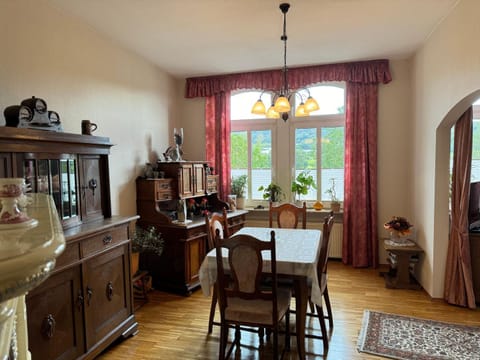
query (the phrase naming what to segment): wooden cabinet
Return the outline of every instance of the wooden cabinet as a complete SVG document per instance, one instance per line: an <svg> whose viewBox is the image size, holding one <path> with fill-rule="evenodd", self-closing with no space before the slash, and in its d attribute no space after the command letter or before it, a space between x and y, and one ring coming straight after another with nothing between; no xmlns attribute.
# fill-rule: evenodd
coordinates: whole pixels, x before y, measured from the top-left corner
<svg viewBox="0 0 480 360"><path fill-rule="evenodd" d="M188 295L199 286L199 269L208 249L207 235L204 215L198 214L186 223L179 223L175 221L177 199L195 199L198 205L201 199L207 198L209 212L221 212L224 207L229 207L226 203L217 198L217 189L218 175L207 174L209 168L205 162L173 162L171 163L158 163L158 171L165 171L165 177L172 179L173 197L167 199L158 195L158 189L163 179L137 179L137 211L140 216L139 225L143 227L154 225L161 234L165 242L163 252L160 257L153 254L141 254L140 261L140 268L148 271L152 278L153 286L158 289L164 289ZM241 228L245 222L246 211L228 212L229 230L234 232Z"/></svg>
<svg viewBox="0 0 480 360"><path fill-rule="evenodd" d="M109 138L26 129L0 127L0 176L13 177L24 177L32 191L49 194L53 197L64 230L66 249L57 259L55 268L48 279L28 294L26 299L29 345L33 360L54 359L92 359L118 338L130 335L137 331L137 324L133 312L133 299L130 269L130 239L137 216L121 217L111 215L111 208L108 163L108 154L112 145Z"/></svg>
<svg viewBox="0 0 480 360"><path fill-rule="evenodd" d="M194 162L186 161L184 162L157 162L157 169L164 172L166 178L171 178L176 180L176 190L177 188L179 198L188 198L198 196L206 195L206 168L208 165L204 162Z"/></svg>

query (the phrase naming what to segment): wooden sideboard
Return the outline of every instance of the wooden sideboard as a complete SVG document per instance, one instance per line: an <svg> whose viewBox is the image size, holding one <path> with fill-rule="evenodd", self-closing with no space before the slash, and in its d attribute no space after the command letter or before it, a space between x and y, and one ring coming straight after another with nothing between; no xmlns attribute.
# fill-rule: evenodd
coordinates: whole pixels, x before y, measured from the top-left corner
<svg viewBox="0 0 480 360"><path fill-rule="evenodd" d="M217 175L208 174L206 170L208 166L203 162L173 162L171 163L159 163L158 170L165 173L166 179L137 179L137 211L140 216L138 223L141 227L155 226L165 241L162 255L146 254L140 254L140 268L148 271L152 277L152 283L155 288L167 290L187 295L191 294L192 290L199 287L199 269L208 249L208 245L205 219L203 215L197 215L186 223L179 223L175 221L176 205L179 199L195 199L198 205L200 199L206 198L209 212L221 212L225 206L228 210L228 205L217 198ZM234 233L244 226L247 211L239 210L227 213L230 232Z"/></svg>
<svg viewBox="0 0 480 360"><path fill-rule="evenodd" d="M0 177L23 177L33 192L44 193L52 196L63 227L66 244L65 250L57 259L56 267L49 278L29 293L26 299L29 347L33 360L54 359L92 359L118 338L129 336L137 331L137 324L134 316L132 287L130 269L130 239L137 216L119 217L111 215L108 157L111 145L109 138L47 131L2 127L0 131Z"/></svg>

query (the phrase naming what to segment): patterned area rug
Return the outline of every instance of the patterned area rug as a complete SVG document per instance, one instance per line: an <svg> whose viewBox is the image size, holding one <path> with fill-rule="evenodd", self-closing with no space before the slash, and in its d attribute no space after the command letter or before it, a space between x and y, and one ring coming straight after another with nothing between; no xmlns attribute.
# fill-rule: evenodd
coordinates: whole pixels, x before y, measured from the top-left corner
<svg viewBox="0 0 480 360"><path fill-rule="evenodd" d="M422 319L365 310L361 332L358 341L358 351L395 359L409 360L413 359L422 360L430 360L461 359L467 360L480 359L480 327L458 325Z"/></svg>

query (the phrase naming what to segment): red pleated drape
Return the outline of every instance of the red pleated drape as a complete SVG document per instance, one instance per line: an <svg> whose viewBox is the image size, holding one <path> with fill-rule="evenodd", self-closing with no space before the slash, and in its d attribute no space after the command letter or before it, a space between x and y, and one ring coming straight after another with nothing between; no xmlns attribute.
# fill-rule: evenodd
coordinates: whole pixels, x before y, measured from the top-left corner
<svg viewBox="0 0 480 360"><path fill-rule="evenodd" d="M475 309L475 296L473 288L472 272L470 250L468 217L472 148L472 128L473 110L471 106L459 119L456 123L455 127L454 146L454 154L452 176L451 221L447 258L445 278L444 298L448 303Z"/></svg>
<svg viewBox="0 0 480 360"><path fill-rule="evenodd" d="M219 175L219 199L225 199L230 192L230 133L231 129L230 114L230 92L221 92L212 96L206 98L205 112L206 130L206 159L214 169L215 174Z"/></svg>
<svg viewBox="0 0 480 360"><path fill-rule="evenodd" d="M345 146L344 214L343 223L343 240L342 259L344 263L359 267L378 266L377 201L377 99L378 85L347 82L346 108Z"/></svg>
<svg viewBox="0 0 480 360"><path fill-rule="evenodd" d="M371 266L378 267L377 209L376 192L377 152L377 92L379 83L388 83L392 80L387 59L301 67L288 69L288 82L292 90L327 81L343 81L347 83L346 141L345 146L344 233L343 262L358 267ZM206 134L207 158L215 168L220 177L221 187L221 196L225 197L230 191L230 120L229 99L231 91L242 89L276 90L282 87L282 74L280 70L263 71L190 78L186 79L185 98L206 97Z"/></svg>

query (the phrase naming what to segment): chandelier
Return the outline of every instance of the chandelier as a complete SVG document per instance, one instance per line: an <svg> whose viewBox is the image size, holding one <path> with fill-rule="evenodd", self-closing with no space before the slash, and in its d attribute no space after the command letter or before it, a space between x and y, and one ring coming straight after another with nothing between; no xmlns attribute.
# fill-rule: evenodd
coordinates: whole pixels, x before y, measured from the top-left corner
<svg viewBox="0 0 480 360"><path fill-rule="evenodd" d="M294 100L296 94L300 99L300 103L297 107L295 113L295 117L309 116L310 112L318 110L319 106L317 102L310 94L309 90L305 89L308 95L307 97L298 91L293 91L288 88L288 78L287 74L288 70L286 65L287 49L286 20L286 15L291 4L286 3L282 3L279 7L283 14L283 34L280 39L284 42L284 65L282 71L283 83L282 87L278 92L274 92L272 98L272 103L268 110L266 108L261 98L265 91L262 91L259 98L253 106L251 111L253 114L264 115L268 118L281 118L286 122L288 119L291 108L290 101Z"/></svg>

